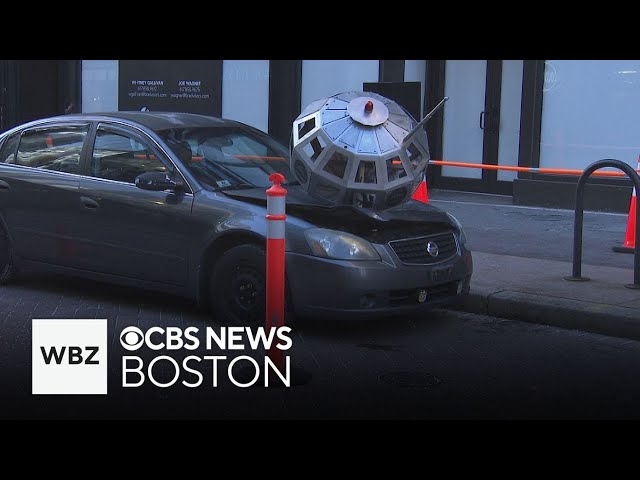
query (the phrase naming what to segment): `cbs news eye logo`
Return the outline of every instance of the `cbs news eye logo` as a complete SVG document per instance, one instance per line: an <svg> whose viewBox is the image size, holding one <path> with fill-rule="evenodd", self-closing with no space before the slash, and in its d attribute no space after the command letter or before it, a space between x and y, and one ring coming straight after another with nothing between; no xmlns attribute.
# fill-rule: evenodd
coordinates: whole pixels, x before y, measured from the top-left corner
<svg viewBox="0 0 640 480"><path fill-rule="evenodd" d="M135 351L139 349L145 342L145 338L141 330L136 327L130 326L123 329L120 335L120 342L123 348L129 351Z"/></svg>
<svg viewBox="0 0 640 480"><path fill-rule="evenodd" d="M194 350L198 348L200 344L199 339L194 335L200 330L196 327L189 327L183 330L179 327L151 327L144 332L136 326L130 326L123 329L120 335L120 342L123 348L128 351L135 351L139 349L144 345L151 350L179 350L183 348L190 350Z"/></svg>

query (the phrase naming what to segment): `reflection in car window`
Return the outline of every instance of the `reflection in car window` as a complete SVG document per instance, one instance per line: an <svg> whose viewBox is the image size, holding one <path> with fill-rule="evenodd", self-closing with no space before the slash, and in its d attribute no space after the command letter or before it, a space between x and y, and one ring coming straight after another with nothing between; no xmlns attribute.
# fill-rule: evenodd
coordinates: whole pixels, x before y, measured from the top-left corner
<svg viewBox="0 0 640 480"><path fill-rule="evenodd" d="M20 137L19 133L15 133L9 138L5 141L0 152L0 163L15 163L17 145Z"/></svg>
<svg viewBox="0 0 640 480"><path fill-rule="evenodd" d="M135 184L135 178L142 173L151 172L168 172L167 168L150 149L135 139L123 133L118 133L102 129L98 129L95 141L91 164L91 175L95 177Z"/></svg>
<svg viewBox="0 0 640 480"><path fill-rule="evenodd" d="M274 172L282 173L289 182L293 181L294 177L289 168L288 150L273 138L255 129L241 126L231 127L209 127L175 128L158 132L177 156L200 182L210 189L258 188L267 188L272 185L268 178Z"/></svg>
<svg viewBox="0 0 640 480"><path fill-rule="evenodd" d="M53 127L41 130L24 132L21 137L16 158L9 155L6 162L36 168L78 174L79 168L80 156L84 140L88 131L88 126L70 127Z"/></svg>

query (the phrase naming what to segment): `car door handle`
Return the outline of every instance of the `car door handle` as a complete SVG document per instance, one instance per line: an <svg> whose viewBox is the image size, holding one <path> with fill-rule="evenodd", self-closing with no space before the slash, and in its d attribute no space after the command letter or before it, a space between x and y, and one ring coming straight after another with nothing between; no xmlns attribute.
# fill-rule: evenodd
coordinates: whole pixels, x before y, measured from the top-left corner
<svg viewBox="0 0 640 480"><path fill-rule="evenodd" d="M98 208L100 204L96 201L88 197L82 196L80 199L85 208L94 210Z"/></svg>
<svg viewBox="0 0 640 480"><path fill-rule="evenodd" d="M0 180L0 191L8 191L10 188L9 184L6 182L2 180Z"/></svg>

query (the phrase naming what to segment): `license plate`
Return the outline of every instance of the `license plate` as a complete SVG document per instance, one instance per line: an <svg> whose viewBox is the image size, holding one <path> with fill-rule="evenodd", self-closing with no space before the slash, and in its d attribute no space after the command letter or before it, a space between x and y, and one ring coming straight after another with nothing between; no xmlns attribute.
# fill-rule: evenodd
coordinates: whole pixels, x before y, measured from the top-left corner
<svg viewBox="0 0 640 480"><path fill-rule="evenodd" d="M432 268L431 278L433 282L446 282L450 277L452 270L452 266L448 266L446 267Z"/></svg>

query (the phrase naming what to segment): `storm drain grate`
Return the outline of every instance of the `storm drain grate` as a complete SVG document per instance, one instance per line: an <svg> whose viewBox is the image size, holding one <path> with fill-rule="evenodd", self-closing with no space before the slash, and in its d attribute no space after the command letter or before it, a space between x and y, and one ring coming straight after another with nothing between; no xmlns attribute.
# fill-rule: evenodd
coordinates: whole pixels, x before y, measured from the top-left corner
<svg viewBox="0 0 640 480"><path fill-rule="evenodd" d="M436 376L425 372L390 372L379 375L379 382L403 388L418 389L433 387L444 382L443 380Z"/></svg>

